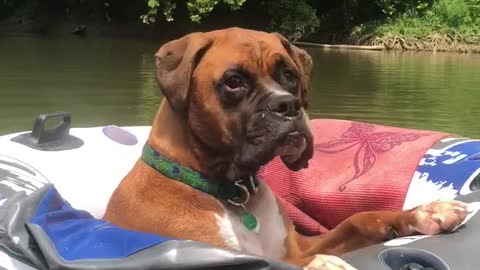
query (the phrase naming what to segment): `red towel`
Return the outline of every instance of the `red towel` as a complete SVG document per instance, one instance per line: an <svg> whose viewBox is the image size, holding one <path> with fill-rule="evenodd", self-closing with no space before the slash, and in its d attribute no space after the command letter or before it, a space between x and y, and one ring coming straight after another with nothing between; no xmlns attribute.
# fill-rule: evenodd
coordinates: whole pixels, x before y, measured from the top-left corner
<svg viewBox="0 0 480 270"><path fill-rule="evenodd" d="M310 120L310 124L314 139L314 155L308 168L297 172L293 172L286 168L280 159L276 158L260 170L259 176L266 181L285 206L290 216L296 225L299 231L308 235L315 235L325 232L334 227L342 221L356 212L376 210L401 210L411 179L419 161L427 150L440 139L450 136L450 134L428 131L407 129L340 120L324 119Z"/></svg>

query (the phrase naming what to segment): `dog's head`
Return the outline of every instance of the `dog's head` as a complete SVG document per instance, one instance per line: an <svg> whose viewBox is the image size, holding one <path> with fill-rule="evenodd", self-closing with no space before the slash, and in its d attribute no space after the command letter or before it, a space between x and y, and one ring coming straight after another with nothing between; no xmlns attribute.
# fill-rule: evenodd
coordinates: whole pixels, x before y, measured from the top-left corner
<svg viewBox="0 0 480 270"><path fill-rule="evenodd" d="M164 96L173 110L185 118L193 139L208 153L214 153L219 158L209 170L233 180L253 174L262 166L278 155L291 170L298 170L306 167L313 152L312 136L307 123L308 119L304 110L307 105L307 97L312 67L311 57L303 50L293 45L281 35L237 28L230 28L206 33L193 33L163 45L156 54L157 79Z"/></svg>

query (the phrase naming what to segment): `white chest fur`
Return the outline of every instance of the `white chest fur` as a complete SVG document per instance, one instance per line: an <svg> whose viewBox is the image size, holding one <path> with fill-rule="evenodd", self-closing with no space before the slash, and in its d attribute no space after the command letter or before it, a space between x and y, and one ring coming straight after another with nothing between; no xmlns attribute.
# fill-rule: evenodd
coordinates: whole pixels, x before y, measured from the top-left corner
<svg viewBox="0 0 480 270"><path fill-rule="evenodd" d="M257 229L253 231L248 230L241 222L241 217L244 213L243 208L228 204L221 204L225 211L222 216L217 216L217 224L219 228L219 232L225 240L225 243L231 248L260 256L264 256L278 259L285 255L286 251L285 246L285 241L287 234L283 219L276 199L270 189L261 182L257 193L246 206L246 210L256 216L258 224Z"/></svg>

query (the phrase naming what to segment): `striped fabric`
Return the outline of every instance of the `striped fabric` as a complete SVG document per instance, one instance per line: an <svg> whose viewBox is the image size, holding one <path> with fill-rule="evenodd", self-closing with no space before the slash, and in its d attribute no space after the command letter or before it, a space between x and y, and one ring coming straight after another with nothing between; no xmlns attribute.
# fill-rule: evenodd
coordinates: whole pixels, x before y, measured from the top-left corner
<svg viewBox="0 0 480 270"><path fill-rule="evenodd" d="M259 174L280 198L284 204L289 214L301 232L310 235L320 234L329 230L356 212L375 210L401 210L403 205L410 182L420 160L428 149L438 141L451 135L437 132L414 130L341 120L319 119L311 121L311 129L314 136L315 151L308 168L297 172L292 172L277 158L262 168Z"/></svg>

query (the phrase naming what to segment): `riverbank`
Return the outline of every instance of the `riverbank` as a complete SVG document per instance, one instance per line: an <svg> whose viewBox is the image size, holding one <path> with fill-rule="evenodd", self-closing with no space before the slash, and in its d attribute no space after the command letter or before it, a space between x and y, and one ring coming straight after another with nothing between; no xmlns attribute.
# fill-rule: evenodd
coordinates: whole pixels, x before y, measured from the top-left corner
<svg viewBox="0 0 480 270"><path fill-rule="evenodd" d="M371 22L354 27L349 31L338 29L325 29L298 40L296 44L306 47L312 47L331 50L370 50L379 51L386 50L409 51L451 52L462 53L480 53L480 18L472 18L479 21L478 26L470 23L454 27L448 26L445 22L441 22L438 18L401 16L396 19L381 21ZM165 22L161 21L154 24L147 25L138 20L132 20L128 22L109 22L77 19L73 20L62 19L48 20L26 20L12 16L0 21L0 31L1 35L32 34L40 34L46 36L72 36L75 29L82 25L86 25L84 36L93 38L106 37L131 38L145 40L166 41L194 31L203 31L232 26L237 26L269 31L267 21L247 22L240 20L237 13L236 17L223 18L211 17L201 24L197 24L185 19L179 19L173 22Z"/></svg>
<svg viewBox="0 0 480 270"><path fill-rule="evenodd" d="M356 50L385 51L391 50L398 51L415 51L438 52L467 53L480 54L480 36L466 36L455 33L442 33L436 32L423 36L416 37L394 32L377 33L373 32L364 31L360 32L353 32L349 34L338 35L331 34L327 37L310 38L306 41L299 41L295 42L297 45L306 47L317 48L328 50Z"/></svg>
<svg viewBox="0 0 480 270"><path fill-rule="evenodd" d="M382 46L389 50L421 51L444 52L471 53L480 53L480 39L477 37L464 37L455 35L434 33L428 36L419 38L413 37L407 37L403 35L389 34L378 37L372 38L369 43L372 46Z"/></svg>
<svg viewBox="0 0 480 270"><path fill-rule="evenodd" d="M466 53L480 53L480 0L436 0L432 4L421 9L411 8L402 13L397 14L380 21L371 21L353 28L347 35L345 42L348 44L378 46L382 46L389 50L426 51L440 51Z"/></svg>
<svg viewBox="0 0 480 270"><path fill-rule="evenodd" d="M330 50L358 50L381 51L387 50L404 51L417 51L440 52L471 53L480 54L480 37L471 36L467 37L456 34L444 34L434 33L424 37L409 37L401 34L389 33L379 35L369 34L354 34L344 37L342 42L334 41L331 43L324 43L329 41L318 42L310 41L299 41L294 43L300 46Z"/></svg>
<svg viewBox="0 0 480 270"><path fill-rule="evenodd" d="M351 32L346 41L347 43L351 44L367 46L378 46L383 47L388 50L423 51L444 52L473 53L480 53L480 24L476 29L473 25L463 28L452 28L447 26L439 27L429 22L425 19L410 19L410 22L400 21L386 23L373 26L364 26L358 27Z"/></svg>

